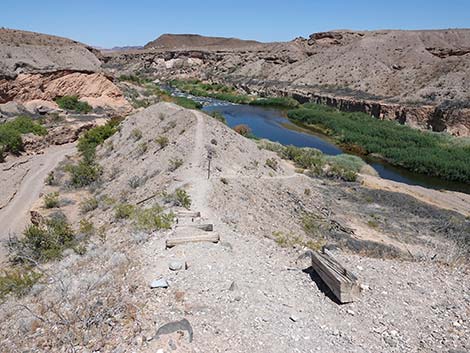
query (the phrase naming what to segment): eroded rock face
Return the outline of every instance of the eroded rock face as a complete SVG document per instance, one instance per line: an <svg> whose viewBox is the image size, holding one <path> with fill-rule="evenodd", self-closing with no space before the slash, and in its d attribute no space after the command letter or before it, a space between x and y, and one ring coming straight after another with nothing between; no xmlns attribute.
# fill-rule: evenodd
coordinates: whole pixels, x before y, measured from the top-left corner
<svg viewBox="0 0 470 353"><path fill-rule="evenodd" d="M33 100L40 100L52 102L56 97L68 95L76 95L81 99L87 101L95 108L97 107L113 111L119 114L127 113L132 109L120 90L110 79L101 72L101 53L97 50L78 42L60 37L31 32L7 29L0 29L0 104L9 102L26 103Z"/></svg>
<svg viewBox="0 0 470 353"><path fill-rule="evenodd" d="M75 95L89 103L94 107L107 108L124 113L129 112L132 108L124 97L120 89L107 77L101 73L91 73L93 74L65 71L46 74L34 73L20 74L13 80L4 79L0 81L0 103L5 103L11 101L23 103L35 100L52 101L57 97L69 95Z"/></svg>

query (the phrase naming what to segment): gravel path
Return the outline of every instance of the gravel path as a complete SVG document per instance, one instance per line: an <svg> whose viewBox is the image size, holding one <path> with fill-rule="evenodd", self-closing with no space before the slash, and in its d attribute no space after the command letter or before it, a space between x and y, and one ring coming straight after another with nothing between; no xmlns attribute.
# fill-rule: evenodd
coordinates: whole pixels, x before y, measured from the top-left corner
<svg viewBox="0 0 470 353"><path fill-rule="evenodd" d="M0 241L6 241L10 234L20 233L29 222L29 211L34 203L39 197L42 189L44 185L44 181L49 172L53 170L65 155L74 153L75 149L75 144L68 144L64 145L51 147L45 150L43 154L30 157L27 163L21 165L21 169L18 167L18 173L15 173L9 177L17 183L10 192L12 196L10 200L0 210ZM3 246L0 249L0 261L5 260L6 250Z"/></svg>

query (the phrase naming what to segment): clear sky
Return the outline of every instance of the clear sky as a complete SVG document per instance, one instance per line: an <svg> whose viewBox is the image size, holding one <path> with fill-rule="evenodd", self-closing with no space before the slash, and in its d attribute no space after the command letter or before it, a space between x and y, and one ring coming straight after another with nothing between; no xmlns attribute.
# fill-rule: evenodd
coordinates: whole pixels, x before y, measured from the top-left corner
<svg viewBox="0 0 470 353"><path fill-rule="evenodd" d="M334 29L354 29L358 30L383 29L413 29L470 28L470 0L270 0L236 0L232 1L212 0L205 1L173 0L160 1L142 0L125 1L121 0L106 1L96 0L1 0L0 26L58 35L101 47L108 47L130 45L142 45L164 33L197 33L207 35L236 37L244 39L254 39L262 41L281 41L290 40L298 36L307 37L310 33Z"/></svg>

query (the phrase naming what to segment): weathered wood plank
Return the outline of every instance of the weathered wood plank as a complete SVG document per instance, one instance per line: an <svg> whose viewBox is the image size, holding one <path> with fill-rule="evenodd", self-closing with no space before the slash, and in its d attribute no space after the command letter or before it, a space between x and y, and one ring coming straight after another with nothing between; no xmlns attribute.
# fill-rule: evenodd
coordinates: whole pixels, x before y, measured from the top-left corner
<svg viewBox="0 0 470 353"><path fill-rule="evenodd" d="M177 224L176 227L179 228L194 228L210 232L213 231L213 224Z"/></svg>
<svg viewBox="0 0 470 353"><path fill-rule="evenodd" d="M310 252L309 254L312 260L312 267L329 287L337 299L342 303L352 302L358 299L360 295L360 289L359 284L355 275L343 267L342 265L329 255L318 252Z"/></svg>
<svg viewBox="0 0 470 353"><path fill-rule="evenodd" d="M190 211L177 211L176 214L177 217L181 217L181 218L185 217L192 218L196 218L201 217L201 213L200 212Z"/></svg>
<svg viewBox="0 0 470 353"><path fill-rule="evenodd" d="M179 245L187 243L206 242L218 243L220 240L220 236L217 234L205 234L201 235L197 235L182 237L177 237L166 240L166 247L169 248Z"/></svg>

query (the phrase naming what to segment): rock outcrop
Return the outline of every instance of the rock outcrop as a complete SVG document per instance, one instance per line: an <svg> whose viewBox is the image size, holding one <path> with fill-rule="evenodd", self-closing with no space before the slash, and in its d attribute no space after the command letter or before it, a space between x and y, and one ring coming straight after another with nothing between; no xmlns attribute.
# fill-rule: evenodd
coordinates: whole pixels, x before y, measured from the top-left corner
<svg viewBox="0 0 470 353"><path fill-rule="evenodd" d="M6 29L0 29L0 105L9 102L26 103L33 100L53 101L56 97L68 95L76 95L81 99L88 101L92 106L109 110L119 114L128 112L132 109L120 90L109 77L103 74L101 68L101 53L95 49L75 41L64 38L30 32Z"/></svg>

